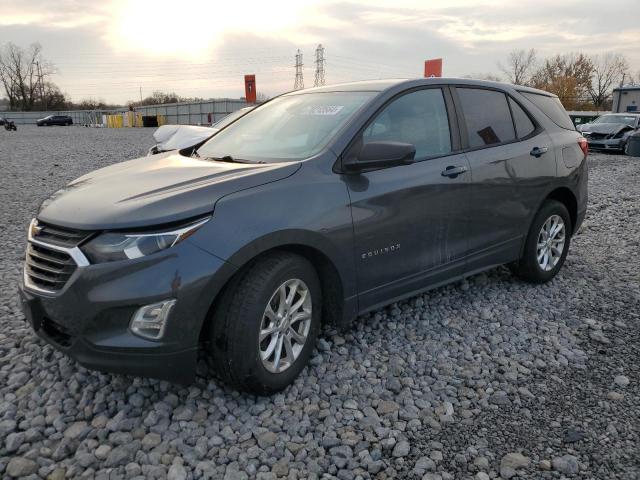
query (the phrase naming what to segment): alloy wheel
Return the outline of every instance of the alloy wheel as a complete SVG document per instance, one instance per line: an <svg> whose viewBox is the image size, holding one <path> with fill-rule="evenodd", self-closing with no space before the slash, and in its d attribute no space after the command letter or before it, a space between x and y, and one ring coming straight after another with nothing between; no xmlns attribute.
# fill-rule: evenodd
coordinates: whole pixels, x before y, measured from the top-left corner
<svg viewBox="0 0 640 480"><path fill-rule="evenodd" d="M258 349L263 365L269 372L280 373L291 367L301 353L307 341L311 327L312 317L312 303L311 294L305 282L299 279L290 279L280 285L272 295L263 314L261 322L258 343Z"/></svg>
<svg viewBox="0 0 640 480"><path fill-rule="evenodd" d="M539 233L536 251L538 265L544 271L550 271L554 269L560 260L564 251L566 235L565 223L562 217L558 215L551 215L544 223Z"/></svg>

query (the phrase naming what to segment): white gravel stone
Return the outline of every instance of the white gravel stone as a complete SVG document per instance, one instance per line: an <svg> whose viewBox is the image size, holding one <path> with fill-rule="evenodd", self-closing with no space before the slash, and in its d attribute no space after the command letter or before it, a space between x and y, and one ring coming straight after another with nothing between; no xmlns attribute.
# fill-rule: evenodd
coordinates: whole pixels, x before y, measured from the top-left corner
<svg viewBox="0 0 640 480"><path fill-rule="evenodd" d="M506 268L495 269L361 316L346 333L324 327L311 363L289 389L273 397L259 398L235 393L208 375L201 360L196 384L186 387L155 380L106 374L86 369L36 337L25 323L17 295L27 225L42 200L69 181L92 170L144 154L152 142L150 129L41 128L20 126L15 135L0 131L0 208L2 257L0 272L0 478L25 474L44 478L56 471L69 478L168 478L202 479L295 478L408 478L443 479L496 477L506 454L520 452L536 466L519 462L506 464L522 478L538 479L542 475L582 475L586 478L631 478L640 434L629 419L640 418L640 404L636 381L638 340L632 327L639 324L640 287L637 274L640 269L640 163L623 156L590 155L590 206L584 228L573 239L565 267L549 285L528 285L513 278ZM564 444L568 430L584 432L579 441ZM623 385L611 377L623 371L629 376Z"/></svg>
<svg viewBox="0 0 640 480"><path fill-rule="evenodd" d="M624 375L619 375L614 378L614 383L619 386L621 387L625 387L629 385L630 381L628 377Z"/></svg>

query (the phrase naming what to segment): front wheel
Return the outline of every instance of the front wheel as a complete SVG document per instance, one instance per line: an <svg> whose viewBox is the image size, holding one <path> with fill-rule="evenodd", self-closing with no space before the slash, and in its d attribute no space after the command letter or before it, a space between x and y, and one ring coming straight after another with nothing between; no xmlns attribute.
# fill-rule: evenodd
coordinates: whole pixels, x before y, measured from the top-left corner
<svg viewBox="0 0 640 480"><path fill-rule="evenodd" d="M279 252L260 259L246 270L227 287L214 311L209 341L211 360L214 368L223 381L240 390L260 395L268 395L282 390L292 383L308 362L318 333L321 315L321 291L319 279L314 268L305 258L294 254Z"/></svg>
<svg viewBox="0 0 640 480"><path fill-rule="evenodd" d="M548 200L541 207L534 219L527 237L522 259L511 267L512 272L524 280L533 283L545 283L554 278L564 263L569 248L572 231L571 219L566 206L560 202L553 200Z"/></svg>

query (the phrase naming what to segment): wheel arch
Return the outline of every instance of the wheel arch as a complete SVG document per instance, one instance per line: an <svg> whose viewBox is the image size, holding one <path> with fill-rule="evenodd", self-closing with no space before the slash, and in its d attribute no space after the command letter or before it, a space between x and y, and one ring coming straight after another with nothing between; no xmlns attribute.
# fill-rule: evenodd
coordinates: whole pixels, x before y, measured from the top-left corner
<svg viewBox="0 0 640 480"><path fill-rule="evenodd" d="M578 216L578 203L575 195L568 187L559 187L549 193L539 208L548 200L555 200L565 205L569 213L572 225L572 236L575 232L575 228L577 224Z"/></svg>
<svg viewBox="0 0 640 480"><path fill-rule="evenodd" d="M237 267L234 273L230 275L212 299L208 312L200 329L199 338L201 342L208 340L213 317L217 307L224 301L225 295L230 295L238 281L247 270L258 261L276 252L287 252L299 255L308 260L315 269L319 277L322 290L323 301L322 322L341 328L346 328L357 313L357 297L353 294L353 301L346 302L347 297L351 297L345 276L349 274L338 267L335 257L331 258L330 253L316 245L299 242L280 243L274 245L264 241L264 248L257 250L253 244L246 247L231 257L228 261Z"/></svg>

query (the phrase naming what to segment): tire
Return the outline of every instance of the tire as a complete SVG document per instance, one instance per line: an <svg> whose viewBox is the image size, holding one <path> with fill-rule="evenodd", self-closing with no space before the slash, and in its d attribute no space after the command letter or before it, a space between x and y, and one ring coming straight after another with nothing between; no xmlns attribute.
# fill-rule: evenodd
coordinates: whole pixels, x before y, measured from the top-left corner
<svg viewBox="0 0 640 480"><path fill-rule="evenodd" d="M509 266L511 271L520 278L531 283L545 283L554 278L563 265L569 249L572 232L571 218L565 204L555 200L547 200L542 206L534 218L526 240L523 255L519 261ZM551 227L553 232L553 221L561 219L563 226L556 236L552 237L547 245L556 247L554 249L546 247L538 248L545 242L545 235L542 231L544 227ZM549 253L545 261L545 255L539 262L539 255L545 251ZM561 250L559 246L562 232L563 241Z"/></svg>
<svg viewBox="0 0 640 480"><path fill-rule="evenodd" d="M312 264L301 256L283 252L278 252L265 257L252 264L228 285L213 312L209 340L209 358L215 371L224 382L239 390L258 395L268 395L282 390L292 383L307 364L319 331L322 304L320 281ZM306 289L307 295L299 308L291 316L284 319L276 313L281 302L280 290L284 287L288 297L294 288L298 289L290 305L296 306L302 299L301 293ZM274 328L276 322L280 322L280 326L287 335L278 332L266 335L263 341L259 341L260 331ZM291 328L295 328L299 338L301 333L307 332L305 341L301 344L292 339ZM281 352L279 365L275 357L279 347ZM306 318L302 320L294 320L289 327L289 319ZM286 336L292 348L286 349ZM267 314L267 306L271 306L271 313Z"/></svg>

